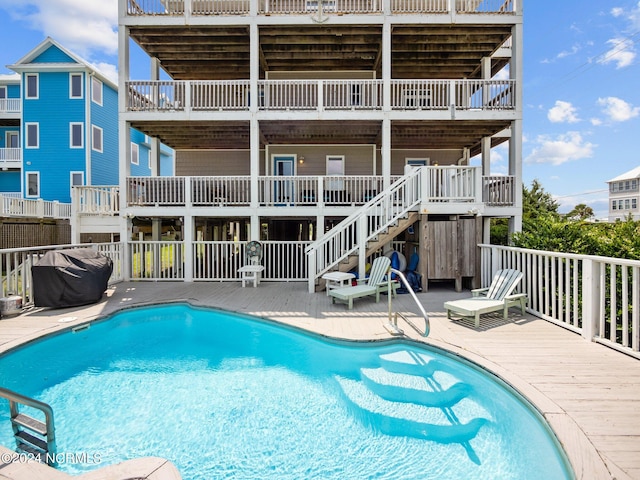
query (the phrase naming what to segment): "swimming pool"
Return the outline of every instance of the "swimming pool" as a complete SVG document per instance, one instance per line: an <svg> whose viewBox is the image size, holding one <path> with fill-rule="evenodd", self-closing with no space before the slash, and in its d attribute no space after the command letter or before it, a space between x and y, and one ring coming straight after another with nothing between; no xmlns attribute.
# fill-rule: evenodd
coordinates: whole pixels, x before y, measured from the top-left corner
<svg viewBox="0 0 640 480"><path fill-rule="evenodd" d="M572 479L564 454L538 415L515 394L476 367L443 352L404 341L355 343L334 341L250 317L176 304L128 310L81 331L49 337L0 357L1 385L50 404L55 412L58 452L100 459L100 463L61 463L60 469L74 474L139 456L160 456L173 461L185 479L352 479L375 478L398 479ZM14 447L6 402L0 403L0 445Z"/></svg>

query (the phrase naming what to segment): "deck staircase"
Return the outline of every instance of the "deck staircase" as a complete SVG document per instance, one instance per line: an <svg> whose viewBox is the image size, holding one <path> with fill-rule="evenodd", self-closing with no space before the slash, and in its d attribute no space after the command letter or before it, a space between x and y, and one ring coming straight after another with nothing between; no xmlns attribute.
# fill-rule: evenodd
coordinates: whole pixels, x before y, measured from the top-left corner
<svg viewBox="0 0 640 480"><path fill-rule="evenodd" d="M36 459L40 459L45 463L54 465L56 451L55 432L52 408L47 404L4 388L0 388L0 397L8 399L10 408L10 420L16 443L16 452L25 453ZM28 407L32 410L40 410L44 415L44 422L29 414L20 412L20 406Z"/></svg>
<svg viewBox="0 0 640 480"><path fill-rule="evenodd" d="M401 350L396 352L380 355L378 368L363 368L360 372L360 381L352 378L337 377L336 379L348 401L358 417L366 419L374 417L376 427L383 433L389 435L407 436L445 443L459 443L470 448L468 443L491 418L491 414L473 399L473 387L456 377L456 373L427 353L417 353L406 350ZM367 414L363 418L362 411Z"/></svg>
<svg viewBox="0 0 640 480"><path fill-rule="evenodd" d="M317 284L322 287L320 280L323 274L332 271L348 271L357 266L363 268L367 257L390 242L418 219L418 211L421 199L421 168L409 168L407 173L320 238L306 248L309 268L309 292L314 292Z"/></svg>

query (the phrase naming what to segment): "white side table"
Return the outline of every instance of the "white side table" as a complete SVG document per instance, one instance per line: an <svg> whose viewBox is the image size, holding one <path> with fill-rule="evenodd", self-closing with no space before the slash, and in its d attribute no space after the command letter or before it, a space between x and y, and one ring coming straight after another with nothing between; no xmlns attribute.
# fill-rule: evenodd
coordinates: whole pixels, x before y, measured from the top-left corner
<svg viewBox="0 0 640 480"><path fill-rule="evenodd" d="M337 272L332 272L326 273L322 275L322 279L326 280L326 294L328 297L330 289L339 288L350 285L353 278L355 278L355 275L351 273L341 272L335 271Z"/></svg>

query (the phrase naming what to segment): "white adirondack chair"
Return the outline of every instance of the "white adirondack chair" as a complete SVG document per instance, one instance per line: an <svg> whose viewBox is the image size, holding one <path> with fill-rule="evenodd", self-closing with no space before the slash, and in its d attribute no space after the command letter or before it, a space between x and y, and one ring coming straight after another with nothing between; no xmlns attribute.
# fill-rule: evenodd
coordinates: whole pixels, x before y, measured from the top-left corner
<svg viewBox="0 0 640 480"><path fill-rule="evenodd" d="M339 300L343 301L348 304L348 309L353 309L353 300L357 298L376 295L376 302L379 302L380 293L386 291L391 295L395 295L398 282L392 282L390 293L389 290L389 282L385 280L385 276L390 273L390 260L387 256L376 257L372 264L370 274L368 278L358 281L358 285L332 289L328 293L332 298L332 304Z"/></svg>
<svg viewBox="0 0 640 480"><path fill-rule="evenodd" d="M470 317L474 318L476 327L479 327L480 314L503 310L504 314L504 319L508 319L508 311L511 306L519 306L522 314L524 314L527 300L527 293L520 293L512 294L523 276L522 272L512 269L504 269L496 272L490 286L486 288L472 290L473 298L457 300L445 302L444 307L447 311L447 318L453 319L452 314L455 314L461 317Z"/></svg>

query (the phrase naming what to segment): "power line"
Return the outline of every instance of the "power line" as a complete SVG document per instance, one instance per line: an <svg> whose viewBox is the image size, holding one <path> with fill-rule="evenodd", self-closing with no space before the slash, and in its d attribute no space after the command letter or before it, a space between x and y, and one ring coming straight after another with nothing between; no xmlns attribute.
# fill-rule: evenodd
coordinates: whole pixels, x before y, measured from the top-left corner
<svg viewBox="0 0 640 480"><path fill-rule="evenodd" d="M598 189L600 190L595 190L566 195L558 196L555 197L556 199L563 198L575 197L578 196L595 194L599 193L608 192L608 189Z"/></svg>

